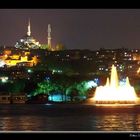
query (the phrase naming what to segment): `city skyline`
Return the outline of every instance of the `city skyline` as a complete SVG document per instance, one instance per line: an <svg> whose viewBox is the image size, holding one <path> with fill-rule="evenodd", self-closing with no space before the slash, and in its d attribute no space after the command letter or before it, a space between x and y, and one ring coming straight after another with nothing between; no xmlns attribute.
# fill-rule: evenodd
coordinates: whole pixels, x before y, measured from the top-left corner
<svg viewBox="0 0 140 140"><path fill-rule="evenodd" d="M25 35L27 31L28 19L30 19L31 23L32 36L36 39L42 44L47 43L47 32L48 24L51 24L52 28L52 44L55 45L58 43L61 43L65 45L67 49L86 49L95 50L101 48L106 48L114 49L123 47L128 48L139 48L140 44L139 38L140 34L140 9L0 9L0 20L1 18L0 27L1 30L0 35L0 45L12 46L16 45L14 44Z"/></svg>

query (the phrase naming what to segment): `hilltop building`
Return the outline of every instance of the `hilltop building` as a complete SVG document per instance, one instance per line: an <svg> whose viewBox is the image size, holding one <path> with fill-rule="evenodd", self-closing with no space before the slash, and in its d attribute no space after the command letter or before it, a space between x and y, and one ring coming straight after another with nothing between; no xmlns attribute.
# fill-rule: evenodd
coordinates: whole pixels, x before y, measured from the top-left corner
<svg viewBox="0 0 140 140"><path fill-rule="evenodd" d="M23 38L16 42L15 47L15 48L28 50L31 49L39 49L41 45L40 44L39 42L34 39L31 35L31 30L30 19L28 23L27 33Z"/></svg>

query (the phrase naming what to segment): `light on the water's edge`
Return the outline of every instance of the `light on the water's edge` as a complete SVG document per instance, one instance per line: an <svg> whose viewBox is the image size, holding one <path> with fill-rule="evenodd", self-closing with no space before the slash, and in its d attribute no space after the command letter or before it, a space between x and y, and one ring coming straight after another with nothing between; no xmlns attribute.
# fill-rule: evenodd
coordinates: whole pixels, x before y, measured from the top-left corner
<svg viewBox="0 0 140 140"><path fill-rule="evenodd" d="M138 98L133 87L131 86L129 82L129 78L127 76L126 80L126 84L124 86L120 86L119 83L116 67L113 65L112 65L110 81L109 82L109 78L107 78L107 81L105 86L100 86L96 88L95 94L93 100L96 102L94 103L101 104L136 104L138 102Z"/></svg>

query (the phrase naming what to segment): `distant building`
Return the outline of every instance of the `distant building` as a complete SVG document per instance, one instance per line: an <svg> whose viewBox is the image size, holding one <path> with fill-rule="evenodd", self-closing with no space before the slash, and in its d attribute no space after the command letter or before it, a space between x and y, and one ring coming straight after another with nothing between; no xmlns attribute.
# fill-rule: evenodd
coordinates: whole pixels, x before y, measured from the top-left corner
<svg viewBox="0 0 140 140"><path fill-rule="evenodd" d="M0 93L0 104L21 104L26 103L27 99L27 98L26 94L20 93L22 94L14 95L13 95L5 93Z"/></svg>
<svg viewBox="0 0 140 140"><path fill-rule="evenodd" d="M20 65L21 64L23 66L27 66L27 65L31 67L37 64L38 62L38 60L36 56L32 57L32 60L28 60L28 56L24 56L22 57L21 55L20 59L14 59L8 58L5 60L4 60L6 65L10 67L13 66Z"/></svg>
<svg viewBox="0 0 140 140"><path fill-rule="evenodd" d="M17 103L21 104L26 103L27 99L27 98L25 94L18 94L20 95L16 95L12 96L12 103L15 104L19 104Z"/></svg>
<svg viewBox="0 0 140 140"><path fill-rule="evenodd" d="M7 95L4 94L0 95L0 104L10 104L11 103L10 99L10 95Z"/></svg>
<svg viewBox="0 0 140 140"><path fill-rule="evenodd" d="M16 42L15 47L16 48L29 50L30 49L39 49L40 47L39 41L38 43L31 35L31 29L30 22L29 20L28 27L27 34L21 39L20 40Z"/></svg>

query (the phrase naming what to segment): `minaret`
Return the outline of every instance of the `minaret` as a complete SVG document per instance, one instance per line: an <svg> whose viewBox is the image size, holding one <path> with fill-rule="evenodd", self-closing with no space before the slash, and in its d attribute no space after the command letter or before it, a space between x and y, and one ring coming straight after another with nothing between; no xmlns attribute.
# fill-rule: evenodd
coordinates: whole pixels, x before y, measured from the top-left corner
<svg viewBox="0 0 140 140"><path fill-rule="evenodd" d="M27 35L30 36L31 36L31 29L30 24L30 20L29 18L28 24L28 28Z"/></svg>
<svg viewBox="0 0 140 140"><path fill-rule="evenodd" d="M48 46L50 50L51 48L51 26L52 25L48 24Z"/></svg>

